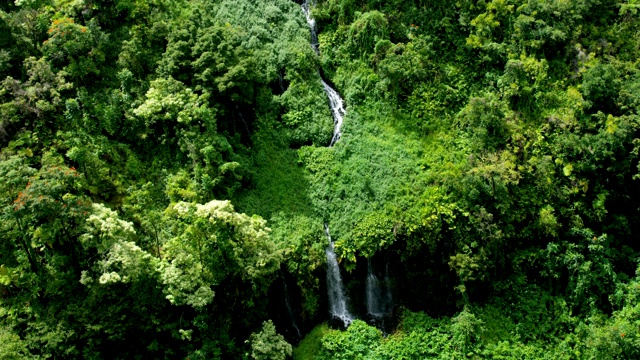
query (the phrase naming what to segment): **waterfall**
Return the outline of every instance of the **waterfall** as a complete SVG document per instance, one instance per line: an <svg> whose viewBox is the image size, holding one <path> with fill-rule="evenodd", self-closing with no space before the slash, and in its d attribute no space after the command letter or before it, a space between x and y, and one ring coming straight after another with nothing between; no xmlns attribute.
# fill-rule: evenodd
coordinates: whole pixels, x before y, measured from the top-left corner
<svg viewBox="0 0 640 360"><path fill-rule="evenodd" d="M341 138L341 130L343 119L346 114L346 111L344 107L344 102L335 89L333 89L321 76L321 81L325 92L328 98L334 122L334 129L332 138L329 147L331 147ZM315 20L311 17L311 6L314 4L312 0L305 0L301 6L310 29L311 37L311 46L318 55L320 54Z"/></svg>
<svg viewBox="0 0 640 360"><path fill-rule="evenodd" d="M311 45L315 52L319 55L319 47L315 19L312 18L311 13L311 6L314 5L314 2L309 0L305 0L301 6L311 32Z"/></svg>
<svg viewBox="0 0 640 360"><path fill-rule="evenodd" d="M366 296L367 314L375 318L380 319L391 312L392 304L392 296L389 287L388 265L387 263L385 277L383 285L380 282L373 269L371 259L367 259L368 271L366 281Z"/></svg>
<svg viewBox="0 0 640 360"><path fill-rule="evenodd" d="M341 130L343 119L346 114L346 110L344 108L344 102L340 95L323 80L322 79L322 84L329 100L330 106L334 120L334 130L333 134L332 139L329 146L333 146L340 138L341 134Z"/></svg>
<svg viewBox="0 0 640 360"><path fill-rule="evenodd" d="M345 327L348 327L355 318L349 312L344 287L342 281L339 267L334 250L334 245L329 232L329 226L325 224L325 231L329 244L325 251L327 260L327 282L329 302L329 312L335 318L340 319ZM323 87L328 99L334 122L334 129L331 141L328 147L332 147L341 137L341 128L346 111L344 107L344 101L337 92L320 76ZM311 7L314 3L313 0L304 0L301 6L309 27L311 35L311 46L317 55L320 55L315 19L311 15Z"/></svg>
<svg viewBox="0 0 640 360"><path fill-rule="evenodd" d="M327 259L327 283L329 299L329 311L333 317L341 320L346 328L355 319L349 312L344 287L342 281L339 267L334 250L334 245L331 239L328 226L329 225L325 224L325 232L329 242L329 244L325 251Z"/></svg>
<svg viewBox="0 0 640 360"><path fill-rule="evenodd" d="M287 282L284 276L284 274L282 274L282 279L284 291L285 303L288 313L291 324L292 327L296 330L298 338L302 338L301 333L296 321L295 316L295 315L290 304L288 287L287 286Z"/></svg>

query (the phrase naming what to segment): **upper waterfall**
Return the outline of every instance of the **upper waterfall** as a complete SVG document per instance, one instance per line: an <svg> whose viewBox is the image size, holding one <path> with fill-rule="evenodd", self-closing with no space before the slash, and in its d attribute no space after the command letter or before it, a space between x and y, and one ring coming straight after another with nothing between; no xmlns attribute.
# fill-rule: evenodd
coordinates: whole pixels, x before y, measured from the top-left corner
<svg viewBox="0 0 640 360"><path fill-rule="evenodd" d="M329 100L330 106L334 120L334 130L333 134L332 139L329 146L333 146L341 137L341 130L343 119L346 114L346 110L344 108L344 102L340 95L323 80L322 79L322 84Z"/></svg>
<svg viewBox="0 0 640 360"><path fill-rule="evenodd" d="M314 2L307 0L305 0L301 6L311 32L311 45L315 52L319 54L318 40L315 19L311 15L311 6L314 5Z"/></svg>
<svg viewBox="0 0 640 360"><path fill-rule="evenodd" d="M334 89L321 77L322 84L329 101L329 103L334 121L334 129L331 141L329 145L331 147L341 138L341 130L344 116L346 115L344 101L335 89ZM319 55L319 46L315 20L311 15L311 7L314 3L310 0L305 0L301 6L310 29L311 37L311 45L315 52Z"/></svg>

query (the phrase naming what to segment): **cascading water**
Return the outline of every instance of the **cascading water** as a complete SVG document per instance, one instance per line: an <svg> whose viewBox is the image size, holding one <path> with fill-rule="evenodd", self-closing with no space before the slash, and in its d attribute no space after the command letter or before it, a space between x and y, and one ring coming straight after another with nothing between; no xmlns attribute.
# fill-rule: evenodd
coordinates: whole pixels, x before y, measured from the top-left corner
<svg viewBox="0 0 640 360"><path fill-rule="evenodd" d="M388 266L386 269L386 273L383 285L373 271L371 260L367 259L368 267L368 272L366 280L366 289L367 311L369 316L380 319L390 313L392 306L392 297L389 286Z"/></svg>
<svg viewBox="0 0 640 360"><path fill-rule="evenodd" d="M312 18L311 13L311 6L314 5L313 1L305 0L301 6L306 19L310 29L311 35L311 45L315 52L319 55L319 48L315 19Z"/></svg>
<svg viewBox="0 0 640 360"><path fill-rule="evenodd" d="M340 138L343 119L346 114L346 111L344 107L344 102L336 90L331 87L325 80L321 78L322 85L328 98L334 121L334 132L329 146L332 147ZM301 6L310 29L311 37L311 45L315 52L319 55L318 39L315 20L311 17L311 7L314 3L309 0L305 0Z"/></svg>
<svg viewBox="0 0 640 360"><path fill-rule="evenodd" d="M329 310L332 316L341 320L346 328L355 319L349 312L346 298L339 267L336 256L334 252L334 245L330 235L328 225L325 223L325 232L330 244L325 250L328 268L327 271L327 283L329 299Z"/></svg>
<svg viewBox="0 0 640 360"><path fill-rule="evenodd" d="M328 265L327 274L327 282L329 301L329 312L335 318L340 319L345 327L348 327L354 319L353 315L349 313L347 300L341 277L340 270L334 250L334 245L329 232L329 226L325 224L325 231L329 244L325 251ZM346 111L344 107L344 101L336 91L321 78L323 87L328 99L334 121L334 129L332 138L329 147L331 147L341 138L341 128ZM311 15L311 7L313 4L313 0L305 0L301 6L311 32L311 45L314 51L319 55L318 39L315 21Z"/></svg>
<svg viewBox="0 0 640 360"><path fill-rule="evenodd" d="M329 146L333 146L341 137L341 130L343 119L346 114L346 110L344 108L344 102L337 92L332 88L322 79L322 84L329 100L332 113L334 120L334 130L333 134L332 139Z"/></svg>

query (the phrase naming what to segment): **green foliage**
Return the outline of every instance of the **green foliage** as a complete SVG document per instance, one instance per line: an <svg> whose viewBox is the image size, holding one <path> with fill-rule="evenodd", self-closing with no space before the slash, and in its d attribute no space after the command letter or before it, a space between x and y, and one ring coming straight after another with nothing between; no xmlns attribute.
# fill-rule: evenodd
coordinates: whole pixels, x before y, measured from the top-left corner
<svg viewBox="0 0 640 360"><path fill-rule="evenodd" d="M106 57L100 49L102 42L106 41L100 29L95 22L89 22L88 26L82 26L75 23L73 19L64 17L53 21L51 26L48 31L49 39L45 41L42 50L43 54L47 57L51 64L58 68L63 68L75 82L85 81L93 75L100 75L99 68L100 64Z"/></svg>
<svg viewBox="0 0 640 360"><path fill-rule="evenodd" d="M335 330L327 333L322 339L322 350L317 358L320 359L366 359L375 344L383 337L379 330L366 324L363 320L354 320L347 330L343 332Z"/></svg>
<svg viewBox="0 0 640 360"><path fill-rule="evenodd" d="M363 13L350 25L348 33L348 40L352 48L352 53L362 56L366 56L374 50L374 44L377 44L379 41L388 40L389 35L387 18L385 18L384 14L378 11L370 11L372 12Z"/></svg>
<svg viewBox="0 0 640 360"><path fill-rule="evenodd" d="M640 224L638 178L640 81L637 1L494 0L449 2L356 0L326 0L312 4L319 34L319 57L309 45L309 30L298 3L290 0L53 0L20 0L0 3L0 358L287 358L292 350L276 329L277 287L271 284L278 274L293 278L294 314L304 330L324 320L325 223L329 225L354 311L364 313L362 259L386 259L388 266L401 323L386 336L360 320L343 332L319 326L295 349L295 358L516 358L521 359L638 358L638 246L633 240ZM347 111L340 141L328 148L334 125L320 76L344 96Z"/></svg>
<svg viewBox="0 0 640 360"><path fill-rule="evenodd" d="M320 281L318 274L324 267L326 259L325 250L328 241L319 230L324 226L319 219L300 215L293 217L288 217L283 212L271 218L275 229L272 236L275 242L284 246L286 270L297 278L297 282L301 289L303 298L302 306L304 314L312 317L322 310L318 308Z"/></svg>
<svg viewBox="0 0 640 360"><path fill-rule="evenodd" d="M229 201L214 201L203 205L180 202L171 208L171 215L176 217L178 221L172 224L178 236L168 241L164 246L167 262L160 265L161 274L168 300L173 304L187 304L199 309L212 301L214 293L209 286L219 283L226 278L232 276L252 281L255 289L259 289L267 283L268 275L279 269L282 254L268 236L270 229L266 228L264 220L257 216L251 217L235 212Z"/></svg>
<svg viewBox="0 0 640 360"><path fill-rule="evenodd" d="M0 340L2 344L0 347L0 356L4 359L10 360L14 360L22 359L27 357L28 351L26 344L10 329L3 327L0 331Z"/></svg>
<svg viewBox="0 0 640 360"><path fill-rule="evenodd" d="M603 64L598 62L594 66L590 66L583 74L582 92L589 103L589 107L593 106L604 110L613 111L615 107L614 103L620 91L621 83L620 76L614 66L610 64Z"/></svg>
<svg viewBox="0 0 640 360"><path fill-rule="evenodd" d="M607 235L602 235L598 237L589 229L574 229L576 242L565 241L559 244L552 242L547 245L546 268L544 273L557 279L563 271L560 269L565 268L569 275L569 288L573 291L568 296L576 306L593 306L602 301L599 294L611 294L618 280L611 261L616 255L616 250L611 247Z"/></svg>
<svg viewBox="0 0 640 360"><path fill-rule="evenodd" d="M253 333L248 341L251 345L251 358L257 360L284 360L292 356L292 349L291 345L287 343L283 336L276 333L276 329L271 320L264 322L261 331L257 333Z"/></svg>
<svg viewBox="0 0 640 360"><path fill-rule="evenodd" d="M302 341L293 350L293 358L296 360L311 360L315 359L320 355L318 355L322 349L322 343L321 341L324 336L331 331L329 327L325 324L320 324L313 329L310 333L306 335Z"/></svg>
<svg viewBox="0 0 640 360"><path fill-rule="evenodd" d="M485 97L471 98L468 104L458 115L461 130L465 132L472 140L472 151L479 149L498 149L503 146L507 136L507 132L504 113L505 105L493 94L489 94Z"/></svg>
<svg viewBox="0 0 640 360"><path fill-rule="evenodd" d="M636 277L631 280L628 284L621 285L616 291L613 296L618 306L618 310L616 310L610 318L598 314L588 319L588 323L581 326L576 330L586 337L586 341L582 346L586 354L591 357L633 358L638 356L638 348L640 337L637 324L640 314L640 309L638 303L638 296L639 292L638 281L638 277L639 271L636 271Z"/></svg>
<svg viewBox="0 0 640 360"><path fill-rule="evenodd" d="M325 105L327 100L320 82L292 81L287 90L281 97L280 101L286 112L283 116L282 121L286 126L285 130L290 141L294 145L300 145L311 142L319 145L323 145L328 143L332 134L333 122L327 106L317 106L320 104Z"/></svg>
<svg viewBox="0 0 640 360"><path fill-rule="evenodd" d="M73 88L73 84L69 83L65 80L65 72L53 72L49 63L43 58L38 60L32 57L25 59L24 66L29 78L24 82L8 77L2 82L2 94L9 93L14 97L9 104L5 103L5 106L12 106L28 118L33 116L40 118L60 110L63 104L61 93ZM36 128L44 125L41 121L34 124ZM12 122L2 119L6 122Z"/></svg>
<svg viewBox="0 0 640 360"><path fill-rule="evenodd" d="M461 312L456 317L452 318L451 331L453 338L453 346L455 350L464 354L468 354L468 353L480 339L482 331L482 322L478 320L474 314L469 312L466 308Z"/></svg>

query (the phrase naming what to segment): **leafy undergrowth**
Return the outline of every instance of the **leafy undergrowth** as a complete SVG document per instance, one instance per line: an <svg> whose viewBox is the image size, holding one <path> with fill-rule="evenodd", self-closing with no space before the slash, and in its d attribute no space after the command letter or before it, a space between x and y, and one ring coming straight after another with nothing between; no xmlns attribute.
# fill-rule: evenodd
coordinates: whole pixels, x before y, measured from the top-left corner
<svg viewBox="0 0 640 360"><path fill-rule="evenodd" d="M324 324L315 328L300 344L294 352L296 359L366 359L370 360L439 358L444 359L597 359L632 359L640 355L640 307L637 303L640 287L637 276L629 285L621 286L615 296L622 300L621 307L609 317L595 311L585 319L571 314L572 310L563 299L541 290L535 285L507 286L505 292L482 306L468 306L454 316L434 318L422 312L403 311L400 324L394 332L384 339L379 330L360 320L355 320L346 331L332 330Z"/></svg>
<svg viewBox="0 0 640 360"><path fill-rule="evenodd" d="M316 359L318 355L322 348L322 344L321 341L325 335L332 331L325 322L317 326L308 334L306 336L294 350L293 353L293 358L296 360L309 360Z"/></svg>

